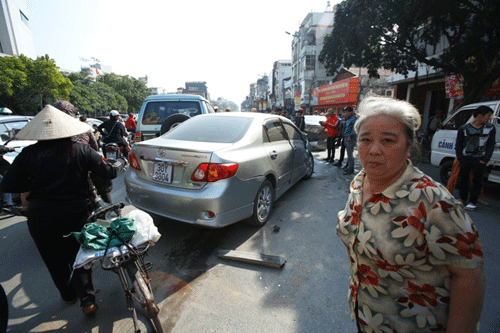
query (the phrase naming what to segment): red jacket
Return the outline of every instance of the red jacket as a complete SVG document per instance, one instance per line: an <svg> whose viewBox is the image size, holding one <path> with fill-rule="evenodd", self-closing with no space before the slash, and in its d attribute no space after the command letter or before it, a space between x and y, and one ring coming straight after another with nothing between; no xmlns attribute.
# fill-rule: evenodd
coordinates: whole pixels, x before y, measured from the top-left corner
<svg viewBox="0 0 500 333"><path fill-rule="evenodd" d="M130 129L135 130L136 128L136 122L134 118L135 117L128 117L125 124L126 128L126 129Z"/></svg>
<svg viewBox="0 0 500 333"><path fill-rule="evenodd" d="M327 134L329 137L333 137L338 135L339 120L337 116L334 113L333 115L327 118L326 122L321 123L321 126L325 127L327 130Z"/></svg>

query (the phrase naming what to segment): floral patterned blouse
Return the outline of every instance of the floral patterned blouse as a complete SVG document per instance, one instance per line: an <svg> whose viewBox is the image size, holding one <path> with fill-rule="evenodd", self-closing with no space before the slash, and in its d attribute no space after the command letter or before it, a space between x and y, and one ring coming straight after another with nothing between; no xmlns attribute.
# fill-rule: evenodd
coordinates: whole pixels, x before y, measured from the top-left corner
<svg viewBox="0 0 500 333"><path fill-rule="evenodd" d="M365 175L364 169L353 180L345 209L338 214L337 234L347 247L351 273L348 300L353 319L357 320L358 326L362 332L399 332L445 332L450 298L450 272L447 267L476 268L483 264L483 255L476 228L457 200L440 184L435 182L415 167L408 161L408 166L400 178L381 193L373 195L362 205L362 187Z"/></svg>

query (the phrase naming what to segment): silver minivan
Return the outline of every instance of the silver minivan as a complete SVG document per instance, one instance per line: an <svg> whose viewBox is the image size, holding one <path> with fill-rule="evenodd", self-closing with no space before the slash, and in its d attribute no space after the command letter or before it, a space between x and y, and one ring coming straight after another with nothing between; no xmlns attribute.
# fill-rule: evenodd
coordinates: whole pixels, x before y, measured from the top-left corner
<svg viewBox="0 0 500 333"><path fill-rule="evenodd" d="M136 137L136 142L142 141L154 138L167 132L189 118L201 114L215 113L215 110L208 100L199 95L179 94L168 94L166 95L154 95L146 97L140 110L137 118Z"/></svg>

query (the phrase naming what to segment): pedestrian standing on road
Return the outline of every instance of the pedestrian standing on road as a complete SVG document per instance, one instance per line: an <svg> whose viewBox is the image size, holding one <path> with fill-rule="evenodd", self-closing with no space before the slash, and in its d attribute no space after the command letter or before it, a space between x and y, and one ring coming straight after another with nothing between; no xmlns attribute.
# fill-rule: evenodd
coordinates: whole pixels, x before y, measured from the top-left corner
<svg viewBox="0 0 500 333"><path fill-rule="evenodd" d="M303 110L301 107L296 113L296 118L295 116L294 122L297 127L300 131L304 131L305 127L305 118L303 115Z"/></svg>
<svg viewBox="0 0 500 333"><path fill-rule="evenodd" d="M334 162L335 156L335 143L338 133L338 128L340 122L336 113L333 108L329 108L326 113L326 117L327 117L326 121L320 121L319 124L327 129L327 156L324 160L328 162Z"/></svg>
<svg viewBox="0 0 500 333"><path fill-rule="evenodd" d="M378 97L368 97L360 104L355 128L358 134L358 153L363 168L352 181L345 209L338 214L337 233L347 248L351 273L348 303L359 332L388 332L409 333L432 332L475 332L482 308L485 285L483 267L483 255L476 228L458 200L449 193L444 186L436 182L412 165L410 158L412 148L416 145L416 130L420 127L421 121L418 111L409 103L390 98Z"/></svg>
<svg viewBox="0 0 500 333"><path fill-rule="evenodd" d="M354 128L357 119L354 113L354 109L350 106L344 108L344 113L343 111L345 122L344 139L345 141L348 159L347 164L345 168L344 175L349 175L354 173L354 157L353 155L356 144L357 138Z"/></svg>
<svg viewBox="0 0 500 333"><path fill-rule="evenodd" d="M89 171L110 179L115 178L120 170L126 165L126 160L122 158L111 164L104 162L99 154L87 144L74 143L70 137L89 131L87 125L63 113L48 104L17 134L17 138L25 140L39 140L36 144L24 148L16 158L4 176L1 186L3 191L12 192L30 192L27 198L29 202L27 215L29 231L52 278L64 301L73 304L79 298L84 314L90 314L97 310L91 270L82 268L72 271L72 266L79 248L79 244L74 237L63 237L79 230L86 224L87 213L87 199L89 195L88 175Z"/></svg>
<svg viewBox="0 0 500 333"><path fill-rule="evenodd" d="M492 109L486 106L480 106L475 109L473 114L474 118L472 122L463 125L458 129L455 149L457 158L460 164L459 179L459 193L460 201L465 205L465 209L470 210L476 210L476 206L482 186L482 179L487 164L492 157L495 145L495 139L496 131L494 126L489 122L493 113ZM469 197L469 188L468 184L471 170L473 174L472 187Z"/></svg>
<svg viewBox="0 0 500 333"><path fill-rule="evenodd" d="M337 138L335 146L340 148L340 155L339 160L335 163L333 165L338 167L342 167L343 159L344 161L346 147L345 142L344 136L345 130L345 117L342 111L342 114L339 114L339 129Z"/></svg>

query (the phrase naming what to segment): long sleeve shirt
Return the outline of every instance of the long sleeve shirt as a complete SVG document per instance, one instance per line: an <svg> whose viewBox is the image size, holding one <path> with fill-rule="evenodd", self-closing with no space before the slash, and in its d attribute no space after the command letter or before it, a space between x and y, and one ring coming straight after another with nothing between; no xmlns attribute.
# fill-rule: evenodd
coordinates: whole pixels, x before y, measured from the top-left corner
<svg viewBox="0 0 500 333"><path fill-rule="evenodd" d="M338 118L334 113L333 115L327 118L326 122L321 123L321 126L325 127L327 129L327 133L329 137L333 137L338 135L338 130L340 122Z"/></svg>
<svg viewBox="0 0 500 333"><path fill-rule="evenodd" d="M457 136L455 148L457 158L459 161L465 157L470 157L477 158L486 163L491 159L495 145L496 128L490 124L485 125L480 128L476 128L469 123L467 123L459 128L457 132Z"/></svg>
<svg viewBox="0 0 500 333"><path fill-rule="evenodd" d="M347 140L348 137L351 137L351 139L355 139L356 138L356 134L354 130L354 125L357 119L353 114L352 116L351 116L345 120L345 129L344 136Z"/></svg>

